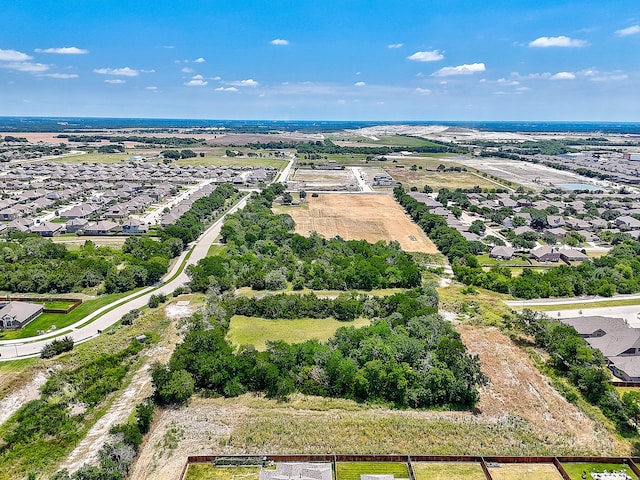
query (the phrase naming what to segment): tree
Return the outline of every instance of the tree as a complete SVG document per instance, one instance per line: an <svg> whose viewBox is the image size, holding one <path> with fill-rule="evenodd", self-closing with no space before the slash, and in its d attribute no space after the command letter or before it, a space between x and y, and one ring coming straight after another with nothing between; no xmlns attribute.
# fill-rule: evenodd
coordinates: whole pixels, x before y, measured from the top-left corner
<svg viewBox="0 0 640 480"><path fill-rule="evenodd" d="M486 227L483 221L479 220L474 220L471 224L469 228L469 232L474 233L481 236L483 235L486 229Z"/></svg>

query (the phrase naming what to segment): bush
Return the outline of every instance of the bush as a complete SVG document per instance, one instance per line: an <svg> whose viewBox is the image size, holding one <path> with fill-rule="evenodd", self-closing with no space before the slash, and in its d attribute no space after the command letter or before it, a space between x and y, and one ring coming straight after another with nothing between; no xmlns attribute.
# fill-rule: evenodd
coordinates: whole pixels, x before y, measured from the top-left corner
<svg viewBox="0 0 640 480"><path fill-rule="evenodd" d="M134 320L140 316L142 312L138 309L133 309L133 310L129 312L122 316L120 321L122 325L132 325Z"/></svg>
<svg viewBox="0 0 640 480"><path fill-rule="evenodd" d="M74 345L74 341L70 336L66 336L61 339L56 339L49 343L45 345L42 349L40 353L40 357L44 359L51 358L65 352L73 350Z"/></svg>
<svg viewBox="0 0 640 480"><path fill-rule="evenodd" d="M156 308L162 303L166 302L167 298L165 294L159 294L155 295L155 294L150 297L148 304L149 308Z"/></svg>

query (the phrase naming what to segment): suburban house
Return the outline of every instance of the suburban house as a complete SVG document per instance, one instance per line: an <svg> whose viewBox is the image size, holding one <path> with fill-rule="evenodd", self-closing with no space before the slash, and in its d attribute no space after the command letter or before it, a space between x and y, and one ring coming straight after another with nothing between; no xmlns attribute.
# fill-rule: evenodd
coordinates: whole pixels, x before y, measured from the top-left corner
<svg viewBox="0 0 640 480"><path fill-rule="evenodd" d="M566 262L577 261L586 261L590 257L584 253L580 251L575 249L566 248L559 250L561 259Z"/></svg>
<svg viewBox="0 0 640 480"><path fill-rule="evenodd" d="M556 248L549 246L541 246L531 251L531 257L539 262L558 262L560 259L560 252Z"/></svg>
<svg viewBox="0 0 640 480"><path fill-rule="evenodd" d="M75 218L70 220L65 224L65 228L67 233L75 233L80 230L86 227L89 223L89 221L83 218Z"/></svg>
<svg viewBox="0 0 640 480"><path fill-rule="evenodd" d="M119 226L117 223L105 220L92 224L90 224L84 228L84 235L106 235L115 231Z"/></svg>
<svg viewBox="0 0 640 480"><path fill-rule="evenodd" d="M31 233L33 233L43 237L53 237L54 235L62 232L64 224L60 223L54 223L46 221L34 226L30 228Z"/></svg>
<svg viewBox="0 0 640 480"><path fill-rule="evenodd" d="M147 224L138 220L134 219L130 219L122 223L122 233L127 234L136 234L147 233L149 229Z"/></svg>
<svg viewBox="0 0 640 480"><path fill-rule="evenodd" d="M640 381L640 356L617 356L615 357L608 358L609 363L609 367L615 376L625 381L635 382Z"/></svg>
<svg viewBox="0 0 640 480"><path fill-rule="evenodd" d="M0 220L6 221L10 221L16 219L19 215L19 211L13 208L5 208L7 209L0 210Z"/></svg>
<svg viewBox="0 0 640 480"><path fill-rule="evenodd" d="M551 228L547 230L549 233L553 235L556 240L561 240L567 237L568 231L561 227L554 227L556 228Z"/></svg>
<svg viewBox="0 0 640 480"><path fill-rule="evenodd" d="M574 328L582 338L588 338L601 337L607 334L615 331L628 329L629 327L627 323L624 319L620 318L597 316L588 316L586 317L582 317L560 318L559 320L564 324Z"/></svg>
<svg viewBox="0 0 640 480"><path fill-rule="evenodd" d="M513 247L503 246L494 246L491 250L489 254L489 258L504 259L511 259L513 256L515 251Z"/></svg>
<svg viewBox="0 0 640 480"><path fill-rule="evenodd" d="M0 308L0 329L20 329L40 315L43 311L43 307L42 305L25 302L19 302L11 301Z"/></svg>
<svg viewBox="0 0 640 480"><path fill-rule="evenodd" d="M640 221L630 216L621 216L615 219L615 224L622 230L640 230Z"/></svg>
<svg viewBox="0 0 640 480"><path fill-rule="evenodd" d="M630 328L621 330L616 330L601 337L594 337L586 339L590 346L601 351L606 358L619 356L640 355L640 329Z"/></svg>

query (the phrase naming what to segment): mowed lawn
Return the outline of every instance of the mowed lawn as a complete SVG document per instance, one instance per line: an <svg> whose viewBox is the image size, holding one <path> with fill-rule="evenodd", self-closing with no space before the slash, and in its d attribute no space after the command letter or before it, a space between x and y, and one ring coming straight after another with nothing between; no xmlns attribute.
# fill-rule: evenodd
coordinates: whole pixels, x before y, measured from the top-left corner
<svg viewBox="0 0 640 480"><path fill-rule="evenodd" d="M416 480L485 480L485 476L481 466L477 463L449 462L412 462L413 469Z"/></svg>
<svg viewBox="0 0 640 480"><path fill-rule="evenodd" d="M360 480L360 475L365 474L393 474L397 478L410 478L408 465L404 463L386 462L338 462L336 465L336 474L337 480Z"/></svg>
<svg viewBox="0 0 640 480"><path fill-rule="evenodd" d="M218 466L207 464L195 464L189 466L184 480L234 480L238 479L245 480L258 480L261 468L257 467L231 466Z"/></svg>
<svg viewBox="0 0 640 480"><path fill-rule="evenodd" d="M572 480L581 480L583 472L586 472L587 479L591 479L591 473L601 473L605 471L611 472L616 471L616 472L623 471L631 478L635 480L638 478L628 466L621 464L609 464L587 463L563 463L562 466L565 470Z"/></svg>
<svg viewBox="0 0 640 480"><path fill-rule="evenodd" d="M299 319L269 319L234 315L231 320L227 338L235 345L249 344L254 346L259 350L264 350L268 340L281 340L291 343L297 343L312 339L316 339L320 341L327 341L339 327L348 326L360 327L369 325L369 319L360 318L353 321L345 322L338 321L332 318L320 319L303 318Z"/></svg>

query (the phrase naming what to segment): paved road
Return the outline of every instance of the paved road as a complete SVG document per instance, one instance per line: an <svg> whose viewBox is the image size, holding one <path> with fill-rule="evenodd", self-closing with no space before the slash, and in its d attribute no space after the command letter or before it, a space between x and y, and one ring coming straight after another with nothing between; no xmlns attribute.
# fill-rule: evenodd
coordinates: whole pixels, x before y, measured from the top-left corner
<svg viewBox="0 0 640 480"><path fill-rule="evenodd" d="M180 271L180 267L188 251L182 254L170 272L166 274L164 278L172 278L179 270L180 273L171 281L158 287L150 287L104 307L98 310L74 325L69 326L47 335L25 339L0 341L0 361L5 361L21 357L38 356L41 350L51 337L64 333L72 337L77 344L95 337L99 334L98 330L102 331L115 323L125 314L134 309L145 306L152 294L170 294L178 287L189 281L186 271L186 267ZM245 206L249 197L247 196L227 212L222 218L217 221L196 241L191 250L192 252L188 260L187 265L196 263L206 256L209 248L219 234L225 217ZM88 325L80 326L88 321L117 304L122 304L115 308Z"/></svg>
<svg viewBox="0 0 640 480"><path fill-rule="evenodd" d="M361 171L359 167L350 167L352 171L353 174L358 182L359 185L362 192L370 193L374 191L373 190L365 181L363 177L363 173Z"/></svg>
<svg viewBox="0 0 640 480"><path fill-rule="evenodd" d="M282 183L286 184L288 178L292 169L296 159L294 155L290 159L288 164L284 169L274 181L274 183Z"/></svg>

